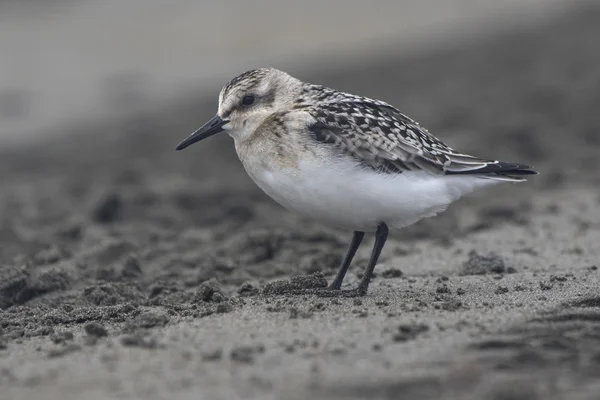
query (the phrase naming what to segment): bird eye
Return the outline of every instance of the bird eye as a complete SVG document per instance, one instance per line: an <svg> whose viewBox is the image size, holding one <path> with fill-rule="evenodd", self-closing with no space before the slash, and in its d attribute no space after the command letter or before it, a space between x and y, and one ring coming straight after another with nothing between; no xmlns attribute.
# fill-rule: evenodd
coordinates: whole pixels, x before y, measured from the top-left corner
<svg viewBox="0 0 600 400"><path fill-rule="evenodd" d="M244 106L251 106L255 101L255 97L251 95L247 95L243 97L241 103Z"/></svg>

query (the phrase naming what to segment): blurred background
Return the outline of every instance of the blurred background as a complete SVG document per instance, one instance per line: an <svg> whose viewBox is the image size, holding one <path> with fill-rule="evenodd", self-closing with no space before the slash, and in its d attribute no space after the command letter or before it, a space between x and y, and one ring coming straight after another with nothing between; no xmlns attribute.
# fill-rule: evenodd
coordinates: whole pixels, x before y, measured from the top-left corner
<svg viewBox="0 0 600 400"><path fill-rule="evenodd" d="M403 242L428 238L449 242L460 233L466 234L478 226L492 227L510 216L522 221L522 213L533 210L541 189L572 196L574 187L588 189L600 183L598 168L600 81L600 3L596 1L526 0L485 1L481 0L327 1L280 2L209 1L31 1L0 1L0 228L0 261L12 263L48 246L62 246L70 260L85 259L89 249L117 240L144 262L146 283L167 275L178 285L183 272L211 276L237 284L240 280L306 272L297 262L283 260L281 269L265 269L260 257L251 265L241 265L235 279L209 263L215 245L235 232L242 235L264 226L285 231L321 232L328 228L286 212L262 193L243 171L228 135L220 135L182 152L173 151L176 144L215 113L218 91L229 79L251 68L274 65L300 79L387 101L416 120L454 148L479 156L534 165L542 174L514 191L501 187L465 198L436 220L426 220L396 235ZM484 212L479 223L473 211L494 205L513 209L492 219ZM181 243L181 234L209 230L203 240ZM90 278L90 271L75 269L69 277L75 282ZM158 240L165 244L158 254L151 247ZM210 273L197 267L204 258ZM79 232L69 239L63 232Z"/></svg>
<svg viewBox="0 0 600 400"><path fill-rule="evenodd" d="M159 0L81 0L21 1L2 0L0 4L0 92L0 143L23 141L35 135L47 135L48 129L69 123L119 117L191 95L213 97L224 82L247 69L272 65L296 73L312 71L336 71L354 64L367 67L374 58L405 56L438 47L473 41L521 26L540 24L584 2L562 0L382 0L375 3L353 0L283 2L268 0L248 2L236 0L181 0L174 2Z"/></svg>
<svg viewBox="0 0 600 400"><path fill-rule="evenodd" d="M280 2L272 1L103 1L4 1L0 1L0 214L0 261L11 265L47 248L59 248L69 262L63 265L72 282L93 284L114 266L104 261L89 263L89 249L111 247L115 241L123 245L113 261L132 253L145 265L143 280L147 287L166 277L180 287L189 273L193 283L210 276L235 285L246 279L263 279L320 268L333 270L337 261L326 251L327 263L297 263L303 252L297 238L266 268L262 257L244 263L246 250L226 241L240 235L243 241L254 231L267 226L272 236L277 229L287 234L332 231L318 223L285 211L260 191L243 170L228 135L218 135L181 153L173 150L177 143L215 114L219 89L230 79L251 68L276 66L305 81L388 101L453 147L478 156L534 165L542 174L512 191L503 186L465 198L439 217L421 222L394 235L401 242L430 239L449 244L457 237L510 220L523 221L535 202L558 195L574 197L575 187L587 191L599 184L600 76L600 3L596 1L523 0L485 1L481 0L327 1ZM212 261L216 246L240 268L219 270ZM336 232L343 250L346 233ZM191 231L195 239L187 242L180 239ZM10 290L5 305L15 302ZM490 212L489 206L508 210ZM539 196L541 189L553 195ZM81 263L90 269L74 268Z"/></svg>

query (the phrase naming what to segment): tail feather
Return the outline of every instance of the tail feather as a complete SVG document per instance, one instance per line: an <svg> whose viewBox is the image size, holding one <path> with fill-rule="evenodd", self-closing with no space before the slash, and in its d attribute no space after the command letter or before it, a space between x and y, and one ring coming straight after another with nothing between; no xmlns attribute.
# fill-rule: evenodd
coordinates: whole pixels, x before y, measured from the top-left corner
<svg viewBox="0 0 600 400"><path fill-rule="evenodd" d="M449 171L446 172L447 175L476 175L482 178L495 180L517 182L526 180L525 176L532 175L536 175L539 173L530 166L522 164L496 161L497 162L490 162L480 167L481 168L472 169Z"/></svg>

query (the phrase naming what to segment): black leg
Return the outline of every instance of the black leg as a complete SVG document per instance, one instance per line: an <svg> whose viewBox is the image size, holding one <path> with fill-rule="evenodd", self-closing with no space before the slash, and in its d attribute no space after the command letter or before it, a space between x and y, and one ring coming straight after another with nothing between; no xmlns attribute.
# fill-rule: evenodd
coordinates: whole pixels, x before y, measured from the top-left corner
<svg viewBox="0 0 600 400"><path fill-rule="evenodd" d="M353 297L364 296L367 292L368 288L373 272L385 243L388 235L388 226L384 223L380 223L377 229L375 242L368 265L358 287L354 289L346 290L340 290L341 283L358 248L364 236L364 232L359 231L355 231L352 241L335 279L328 288L308 289L301 289L285 292L289 294L300 294L298 295L313 294L322 297Z"/></svg>
<svg viewBox="0 0 600 400"><path fill-rule="evenodd" d="M337 273L336 277L328 287L329 290L339 290L341 286L346 273L356 253L356 252L362 241L364 236L364 232L360 231L354 231L351 243Z"/></svg>
<svg viewBox="0 0 600 400"><path fill-rule="evenodd" d="M380 223L377 229L375 242L368 265L357 289L358 295L366 295L370 281L372 277L373 272L378 260L387 238L389 230L385 223Z"/></svg>

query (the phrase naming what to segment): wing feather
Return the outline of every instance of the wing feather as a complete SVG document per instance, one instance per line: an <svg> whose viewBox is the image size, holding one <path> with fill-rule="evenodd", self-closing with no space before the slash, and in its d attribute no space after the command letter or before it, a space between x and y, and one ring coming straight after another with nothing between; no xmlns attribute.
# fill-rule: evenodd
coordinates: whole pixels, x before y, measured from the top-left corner
<svg viewBox="0 0 600 400"><path fill-rule="evenodd" d="M318 107L308 107L307 111L316 121L308 127L313 137L320 142L333 144L341 151L354 157L360 162L380 171L391 173L401 173L406 171L423 170L435 175L452 174L500 172L500 169L490 169L491 165L499 164L498 161L478 158L470 155L459 153L432 135L427 130L392 106L384 102L367 98L336 92L322 100Z"/></svg>

